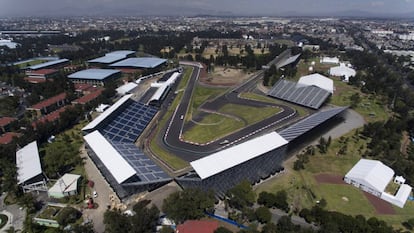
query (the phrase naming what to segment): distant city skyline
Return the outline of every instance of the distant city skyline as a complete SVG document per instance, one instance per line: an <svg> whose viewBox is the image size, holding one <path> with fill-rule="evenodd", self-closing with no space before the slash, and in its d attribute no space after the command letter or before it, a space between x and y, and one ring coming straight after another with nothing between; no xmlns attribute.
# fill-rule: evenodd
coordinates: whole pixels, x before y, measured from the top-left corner
<svg viewBox="0 0 414 233"><path fill-rule="evenodd" d="M265 15L270 16L359 16L363 17L388 16L414 17L414 0L291 0L287 1L275 0L162 0L153 0L151 1L133 0L37 0L1 0L0 17L49 16L94 16L117 15L186 15L190 16L203 14L207 15L236 16L241 15L252 16L256 15L261 16Z"/></svg>

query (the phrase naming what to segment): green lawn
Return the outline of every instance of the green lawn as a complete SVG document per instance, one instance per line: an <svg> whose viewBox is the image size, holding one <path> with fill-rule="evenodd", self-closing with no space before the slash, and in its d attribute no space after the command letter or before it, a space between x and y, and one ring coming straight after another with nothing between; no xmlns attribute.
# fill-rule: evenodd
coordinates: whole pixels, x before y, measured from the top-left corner
<svg viewBox="0 0 414 233"><path fill-rule="evenodd" d="M183 138L188 141L196 142L201 143L206 143L213 140L220 138L233 132L244 127L244 123L242 121L216 114L208 114L203 120L193 127L187 131L183 133Z"/></svg>
<svg viewBox="0 0 414 233"><path fill-rule="evenodd" d="M262 107L262 108L247 106L232 104L227 104L218 110L220 111L219 112L238 116L245 120L247 122L247 126L261 121L268 118L281 112L281 109L277 107Z"/></svg>
<svg viewBox="0 0 414 233"><path fill-rule="evenodd" d="M208 100L214 99L216 97L224 93L227 89L223 88L215 88L205 87L200 85L196 85L195 89L191 98L191 103L190 101L191 108L190 108L188 113L186 116L186 120L189 120L194 116L192 115L197 113L199 107Z"/></svg>
<svg viewBox="0 0 414 233"><path fill-rule="evenodd" d="M402 227L401 223L414 216L414 202L408 201L406 205L403 209L395 207L396 215L380 215L376 214L374 208L366 198L362 191L350 185L326 184L320 184L314 179L315 175L322 173L328 173L340 176L344 176L354 165L360 159L366 148L367 141L359 137L355 137L355 130L346 135L342 138L333 140L326 154L321 154L317 151L315 155L309 157L309 162L305 164L305 169L300 171L293 171L294 157L286 161L284 165L286 172L255 187L256 193L266 191L274 193L281 190L287 190L289 203L295 208L299 210L303 208L310 208L315 205L316 201L324 198L327 202L326 210L337 211L345 214L354 215L361 214L368 218L374 216L387 222L397 228ZM344 155L337 155L337 151L347 143L347 149Z"/></svg>

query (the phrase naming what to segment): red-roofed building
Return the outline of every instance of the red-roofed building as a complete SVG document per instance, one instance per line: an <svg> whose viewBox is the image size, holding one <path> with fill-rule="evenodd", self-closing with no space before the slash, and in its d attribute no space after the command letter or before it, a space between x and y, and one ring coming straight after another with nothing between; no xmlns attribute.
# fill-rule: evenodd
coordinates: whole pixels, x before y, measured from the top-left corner
<svg viewBox="0 0 414 233"><path fill-rule="evenodd" d="M10 127L11 123L17 120L16 118L10 117L4 117L0 118L0 133L4 133L10 131Z"/></svg>
<svg viewBox="0 0 414 233"><path fill-rule="evenodd" d="M65 111L68 107L69 106L65 106L55 111L50 113L50 114L45 115L37 120L38 121L33 122L32 125L32 126L35 130L37 126L37 124L42 123L50 122L53 123L57 121L60 117L60 114Z"/></svg>
<svg viewBox="0 0 414 233"><path fill-rule="evenodd" d="M25 77L24 80L28 81L26 82L34 83L34 84L46 82L46 80L44 79L35 78Z"/></svg>
<svg viewBox="0 0 414 233"><path fill-rule="evenodd" d="M176 233L214 233L214 232L219 226L218 222L209 220L189 220L185 222L184 223L177 226Z"/></svg>
<svg viewBox="0 0 414 233"><path fill-rule="evenodd" d="M37 70L27 70L25 74L29 76L24 79L26 80L33 83L37 83L46 81L46 79L48 79L52 78L58 74L58 70L54 69L41 69ZM39 81L35 82L36 78Z"/></svg>
<svg viewBox="0 0 414 233"><path fill-rule="evenodd" d="M26 109L29 110L36 111L38 117L45 115L53 111L62 107L62 106L66 105L67 101L66 97L66 93L62 93L58 95L45 100L38 103Z"/></svg>
<svg viewBox="0 0 414 233"><path fill-rule="evenodd" d="M79 104L83 105L89 103L93 101L101 95L104 89L101 88L97 90L96 91L89 94L83 96L73 101L72 100L72 104Z"/></svg>
<svg viewBox="0 0 414 233"><path fill-rule="evenodd" d="M100 87L98 87L91 84L83 83L74 83L75 91L84 95L87 95L96 91L102 88Z"/></svg>
<svg viewBox="0 0 414 233"><path fill-rule="evenodd" d="M21 134L13 132L8 132L0 136L0 144L6 145L7 144L11 143L13 139L14 138L16 137L17 138L21 136Z"/></svg>

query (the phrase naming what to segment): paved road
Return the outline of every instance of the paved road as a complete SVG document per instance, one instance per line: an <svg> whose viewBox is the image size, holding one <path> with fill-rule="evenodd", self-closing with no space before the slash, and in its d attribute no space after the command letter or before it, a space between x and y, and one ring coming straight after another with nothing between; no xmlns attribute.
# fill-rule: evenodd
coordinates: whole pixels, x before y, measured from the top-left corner
<svg viewBox="0 0 414 233"><path fill-rule="evenodd" d="M239 93L249 91L255 88L257 80L261 78L263 71L259 72L245 83L233 88L229 91L213 100L202 105L199 109L206 111L199 116L200 119L210 112L217 112L223 105L230 103L248 106L260 107L271 106L281 108L282 112L276 115L255 124L242 129L223 138L207 144L202 145L186 142L181 139L182 132L194 126L194 122L189 122L185 124L183 119L190 105L190 100L198 80L201 69L197 66L193 66L193 71L187 87L183 95L182 100L165 129L165 133L163 138L158 140L163 142L165 147L174 152L186 161L192 161L237 143L260 132L276 125L281 124L297 115L294 109L284 105L273 104L252 100L243 99L239 97ZM228 140L230 142L224 146L219 143L224 140Z"/></svg>
<svg viewBox="0 0 414 233"><path fill-rule="evenodd" d="M105 231L105 227L103 222L103 218L104 212L108 209L108 205L115 203L120 203L115 193L106 181L100 172L91 159L90 159L85 150L82 146L81 156L84 160L85 164L84 163L85 170L87 174L88 179L94 181L94 186L93 190L96 190L98 195L94 200L98 205L98 209L84 209L83 213L85 221L87 219L92 220L94 227L95 232L99 233L103 233ZM114 197L115 202L111 201L110 197Z"/></svg>
<svg viewBox="0 0 414 233"><path fill-rule="evenodd" d="M5 232L5 230L10 228L12 226L16 232L18 230L23 230L23 224L26 217L26 210L22 208L22 210L17 204L9 205L5 205L4 203L4 199L7 193L3 193L0 197L0 213L2 213L8 216L9 218L8 223L1 231L0 229L0 233Z"/></svg>

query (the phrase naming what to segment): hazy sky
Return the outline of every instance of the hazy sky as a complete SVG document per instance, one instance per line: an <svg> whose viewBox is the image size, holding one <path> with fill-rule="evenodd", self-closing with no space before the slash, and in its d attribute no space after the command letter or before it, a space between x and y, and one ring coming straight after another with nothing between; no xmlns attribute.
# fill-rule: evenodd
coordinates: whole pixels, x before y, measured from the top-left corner
<svg viewBox="0 0 414 233"><path fill-rule="evenodd" d="M314 15L321 14L326 15L351 11L361 11L379 14L400 14L414 13L414 0L286 0L189 0L0 0L0 17L5 16L31 16L52 15L56 16L61 15L65 16L70 15L98 15L113 14L120 15L124 14L129 15L178 15L185 14L189 15L200 14L227 13L235 15L289 15L289 13L293 13L305 15Z"/></svg>

